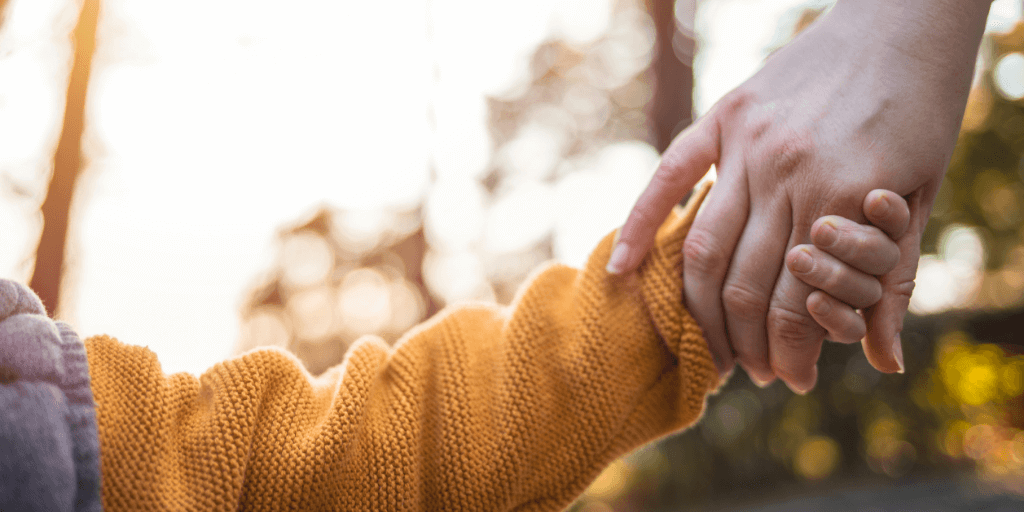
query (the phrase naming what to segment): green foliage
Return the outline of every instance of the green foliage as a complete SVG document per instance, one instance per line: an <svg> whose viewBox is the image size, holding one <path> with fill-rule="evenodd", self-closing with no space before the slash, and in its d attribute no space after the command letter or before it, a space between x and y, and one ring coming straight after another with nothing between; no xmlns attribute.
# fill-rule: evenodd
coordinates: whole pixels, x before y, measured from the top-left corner
<svg viewBox="0 0 1024 512"><path fill-rule="evenodd" d="M1024 24L1020 24L1010 33L986 37L981 57L985 65L980 79L971 92L963 127L944 182L937 198L932 217L926 230L923 247L923 252L938 252L940 235L952 225L959 224L977 228L985 241L988 269L995 270L1006 265L1013 251L1021 242L1021 225L1024 215L1021 205L1024 199L1024 101L1009 98L1001 91L993 69L1004 56L1024 50Z"/></svg>

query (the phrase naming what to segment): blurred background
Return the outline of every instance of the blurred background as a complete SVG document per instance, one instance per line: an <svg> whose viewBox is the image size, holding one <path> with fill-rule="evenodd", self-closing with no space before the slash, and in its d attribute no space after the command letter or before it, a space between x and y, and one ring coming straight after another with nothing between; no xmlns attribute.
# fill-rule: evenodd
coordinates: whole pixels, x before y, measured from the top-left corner
<svg viewBox="0 0 1024 512"><path fill-rule="evenodd" d="M130 0L0 0L0 276L31 283L51 311L86 335L106 333L156 351L166 371L200 373L216 362L260 345L277 345L294 351L314 375L340 362L349 343L368 332L391 340L453 301L476 299L507 303L530 270L550 258L578 266L599 238L622 223L671 138L759 67L766 56L819 16L833 2L794 0L576 0L366 2L183 0L169 4ZM813 499L840 494L851 511L870 507L857 499L892 499L887 490L970 501L1024 493L1024 27L1021 0L994 1L957 150L932 216L904 337L905 375L879 375L856 347L826 344L816 391L799 397L778 384L761 390L739 375L711 400L704 421L687 432L644 448L612 465L572 508L579 511L740 510L787 502L780 510L827 508Z"/></svg>

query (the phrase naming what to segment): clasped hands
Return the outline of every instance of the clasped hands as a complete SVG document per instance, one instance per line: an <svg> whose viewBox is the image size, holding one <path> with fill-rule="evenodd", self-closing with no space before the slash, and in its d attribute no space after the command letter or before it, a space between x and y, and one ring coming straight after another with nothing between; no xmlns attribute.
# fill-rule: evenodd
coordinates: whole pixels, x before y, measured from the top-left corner
<svg viewBox="0 0 1024 512"><path fill-rule="evenodd" d="M817 383L816 365L824 338L843 343L862 342L867 358L876 369L889 373L903 371L900 331L914 285L922 234L955 143L970 82L970 73L987 8L945 1L913 6L923 12L931 9L964 26L938 37L910 7L892 11L897 3L842 1L791 43L771 56L760 72L715 104L710 111L675 139L623 227L609 263L610 272L630 272L638 266L662 220L714 164L719 176L684 243L684 301L704 332L720 373L739 365L761 386L779 378L795 391L805 393ZM936 58L928 53L934 47L946 52Z"/></svg>

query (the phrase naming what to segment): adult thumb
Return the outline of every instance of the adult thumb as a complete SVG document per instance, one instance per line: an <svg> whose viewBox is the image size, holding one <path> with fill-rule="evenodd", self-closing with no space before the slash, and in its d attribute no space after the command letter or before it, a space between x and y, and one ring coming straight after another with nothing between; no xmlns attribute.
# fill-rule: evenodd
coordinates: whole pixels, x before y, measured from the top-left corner
<svg viewBox="0 0 1024 512"><path fill-rule="evenodd" d="M671 211L708 171L713 164L717 162L719 155L720 139L718 125L714 115L709 113L678 135L664 153L655 174L635 204L621 230L607 267L609 273L622 274L636 269L651 246L657 230Z"/></svg>
<svg viewBox="0 0 1024 512"><path fill-rule="evenodd" d="M887 373L903 373L905 368L900 334L913 290L919 261L922 235L931 208L922 205L922 193L918 190L909 199L911 218L910 227L903 236L896 240L900 251L900 258L895 268L887 274L880 277L883 292L882 297L875 305L863 311L867 325L867 332L862 344L867 359L878 370Z"/></svg>

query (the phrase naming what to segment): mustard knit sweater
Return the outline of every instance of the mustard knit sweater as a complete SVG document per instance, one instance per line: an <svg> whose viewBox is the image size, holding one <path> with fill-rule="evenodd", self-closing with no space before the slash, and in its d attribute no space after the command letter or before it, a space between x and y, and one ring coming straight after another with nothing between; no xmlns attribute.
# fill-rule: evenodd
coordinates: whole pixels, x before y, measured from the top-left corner
<svg viewBox="0 0 1024 512"><path fill-rule="evenodd" d="M609 462L643 444L691 425L702 413L706 396L720 380L700 330L682 305L682 242L705 192L705 187L659 229L656 245L637 273L618 278L604 272L613 242L611 234L596 248L583 271L553 264L534 275L509 308L480 304L448 309L404 336L393 348L375 337L364 337L351 348L342 364L313 379L294 356L281 349L259 348L216 365L197 378L187 373L164 375L154 352L101 335L86 341L99 430L103 508L112 511L158 510L535 511L560 510L572 502Z"/></svg>

